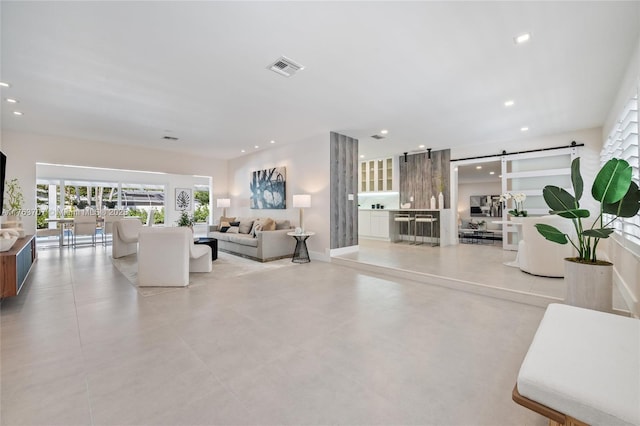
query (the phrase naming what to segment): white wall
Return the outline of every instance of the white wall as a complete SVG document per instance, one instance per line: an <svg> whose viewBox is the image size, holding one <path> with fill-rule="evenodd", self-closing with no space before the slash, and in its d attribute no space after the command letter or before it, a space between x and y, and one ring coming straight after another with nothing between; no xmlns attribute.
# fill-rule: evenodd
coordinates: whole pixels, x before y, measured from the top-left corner
<svg viewBox="0 0 640 426"><path fill-rule="evenodd" d="M61 137L3 131L3 151L7 156L7 179L18 178L26 200L25 209L35 209L36 162L133 170L154 171L182 175L192 175L211 176L213 180L212 190L214 199L227 193L227 162L223 160L177 154L169 151L155 150ZM23 222L27 233L35 233L35 217L26 217ZM214 218L217 213L213 211Z"/></svg>
<svg viewBox="0 0 640 426"><path fill-rule="evenodd" d="M312 258L324 260L328 259L328 251L330 247L330 165L329 132L302 141L251 154L229 161L228 168L229 195L231 199L231 207L226 210L229 216L271 217L277 219L290 219L297 227L299 220L299 210L291 207L293 194L311 194L311 207L304 211L305 229L317 233L306 242ZM286 210L260 210L250 209L250 180L251 172L274 167L286 167Z"/></svg>

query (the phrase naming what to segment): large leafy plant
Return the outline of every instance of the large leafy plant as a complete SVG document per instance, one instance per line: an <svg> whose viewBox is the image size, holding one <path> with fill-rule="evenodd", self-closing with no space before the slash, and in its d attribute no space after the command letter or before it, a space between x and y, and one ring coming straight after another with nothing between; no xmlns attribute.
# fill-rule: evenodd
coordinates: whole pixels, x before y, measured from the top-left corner
<svg viewBox="0 0 640 426"><path fill-rule="evenodd" d="M556 243L563 244L571 243L578 252L578 262L597 263L596 249L600 239L609 237L614 230L610 227L613 222L620 217L626 218L635 216L640 209L640 190L636 183L632 181L632 168L626 161L614 158L608 161L598 173L594 181L591 192L594 199L600 203L599 214L589 229L584 227L583 220L591 216L589 210L580 208L579 202L583 194L583 180L580 173L580 158L575 158L571 166L571 180L575 196L560 187L548 185L543 189L543 196L547 204L551 209L550 213L572 220L577 236L577 241L573 241L568 235L552 226L544 224L536 224L537 231L548 240ZM605 218L605 214L610 215Z"/></svg>

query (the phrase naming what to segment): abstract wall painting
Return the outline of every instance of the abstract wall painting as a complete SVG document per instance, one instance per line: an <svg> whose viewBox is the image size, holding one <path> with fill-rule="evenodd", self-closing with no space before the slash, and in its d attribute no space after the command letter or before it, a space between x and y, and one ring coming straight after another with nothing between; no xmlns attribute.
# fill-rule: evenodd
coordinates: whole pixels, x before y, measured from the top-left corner
<svg viewBox="0 0 640 426"><path fill-rule="evenodd" d="M276 167L271 169L260 170L252 172L250 187L251 192L250 209L286 209L286 167Z"/></svg>

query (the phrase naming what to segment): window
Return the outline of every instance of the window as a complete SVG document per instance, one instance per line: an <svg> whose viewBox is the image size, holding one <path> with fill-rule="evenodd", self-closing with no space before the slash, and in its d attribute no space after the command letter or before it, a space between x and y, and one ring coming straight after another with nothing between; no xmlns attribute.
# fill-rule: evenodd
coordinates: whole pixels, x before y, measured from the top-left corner
<svg viewBox="0 0 640 426"><path fill-rule="evenodd" d="M638 138L638 94L636 93L625 105L619 118L606 141L601 152L601 163L603 164L611 158L617 158L625 160L633 167L633 180L640 185L639 168L639 160L640 154ZM640 215L630 218L621 218L614 223L614 227L618 235L623 238L623 244L637 253L640 253Z"/></svg>

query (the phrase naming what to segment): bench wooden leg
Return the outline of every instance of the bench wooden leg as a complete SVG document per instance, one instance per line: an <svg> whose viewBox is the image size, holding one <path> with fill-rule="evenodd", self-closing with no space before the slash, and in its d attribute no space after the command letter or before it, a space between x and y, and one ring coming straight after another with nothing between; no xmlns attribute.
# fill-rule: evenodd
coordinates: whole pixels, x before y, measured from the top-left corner
<svg viewBox="0 0 640 426"><path fill-rule="evenodd" d="M566 415L532 400L529 399L519 394L516 383L512 393L512 399L517 403L535 412L536 412L549 419L549 426L589 426L588 424Z"/></svg>

